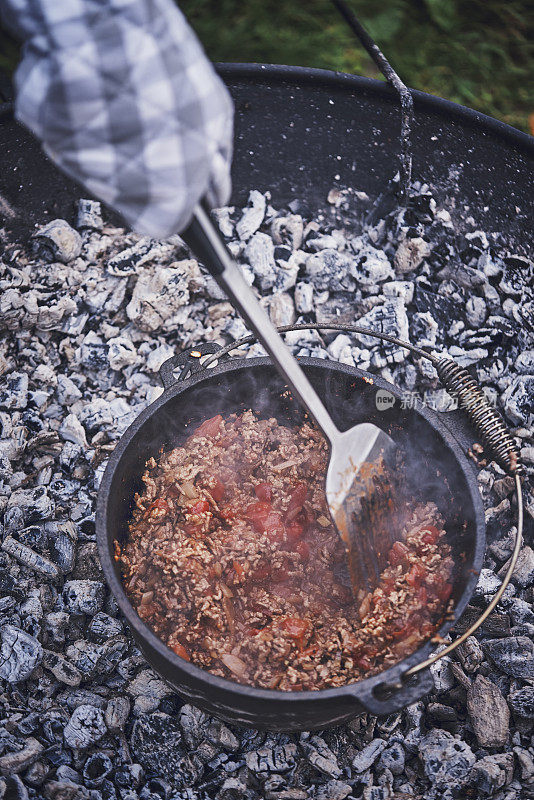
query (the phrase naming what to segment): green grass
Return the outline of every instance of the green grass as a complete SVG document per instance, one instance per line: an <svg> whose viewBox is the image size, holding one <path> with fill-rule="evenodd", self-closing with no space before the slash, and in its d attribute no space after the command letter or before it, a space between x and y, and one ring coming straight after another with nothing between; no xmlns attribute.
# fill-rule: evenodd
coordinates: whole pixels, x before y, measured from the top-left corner
<svg viewBox="0 0 534 800"><path fill-rule="evenodd" d="M409 86L468 105L524 130L528 130L528 116L534 109L534 60L532 31L528 26L528 18L533 21L531 0L377 0L349 0L351 6L402 78ZM250 61L312 66L380 77L374 65L328 0L183 0L180 6L195 28L209 55L214 61Z"/></svg>
<svg viewBox="0 0 534 800"><path fill-rule="evenodd" d="M351 6L408 85L472 107L524 130L529 130L529 117L534 111L534 90L533 15L531 0L349 0ZM378 77L378 71L328 0L183 0L179 4L197 32L209 55L215 61L265 62L319 67ZM16 47L0 34L0 68L11 70L16 62Z"/></svg>

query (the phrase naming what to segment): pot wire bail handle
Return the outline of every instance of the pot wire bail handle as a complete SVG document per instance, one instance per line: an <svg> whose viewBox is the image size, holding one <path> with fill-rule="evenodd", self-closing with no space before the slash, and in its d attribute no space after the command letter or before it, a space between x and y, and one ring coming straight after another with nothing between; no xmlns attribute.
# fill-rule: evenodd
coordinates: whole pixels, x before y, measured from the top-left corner
<svg viewBox="0 0 534 800"><path fill-rule="evenodd" d="M500 414L493 408L475 379L462 367L449 357L440 357L396 337L356 325L332 322L328 323L305 323L278 327L279 333L301 330L334 330L367 335L395 344L415 354L432 362L444 386L450 394L456 398L475 426L493 459L514 479L518 509L517 514L517 530L510 563L499 590L477 620L460 636L440 651L430 656L422 662L408 669L402 676L404 685L417 674L453 651L479 628L496 607L511 580L523 542L524 515L521 476L524 472L519 449ZM253 334L220 348L216 356L208 356L203 366L207 366L213 361L247 344L255 343L256 338ZM377 708L381 701L370 695L371 700ZM403 683L390 687L401 690Z"/></svg>

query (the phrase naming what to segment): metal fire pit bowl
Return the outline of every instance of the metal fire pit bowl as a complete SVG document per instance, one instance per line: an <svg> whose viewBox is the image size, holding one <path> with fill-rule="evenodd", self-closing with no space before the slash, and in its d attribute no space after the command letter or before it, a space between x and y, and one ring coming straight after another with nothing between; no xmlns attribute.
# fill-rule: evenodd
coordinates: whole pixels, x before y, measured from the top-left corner
<svg viewBox="0 0 534 800"><path fill-rule="evenodd" d="M122 586L120 572L113 555L113 541L127 537L127 526L132 510L134 493L142 488L141 478L147 459L179 445L201 421L218 413L225 415L250 408L260 416L275 416L281 423L298 424L303 414L286 391L283 383L268 358L222 359L212 368L203 368L190 350L170 359L160 370L166 391L126 430L110 458L99 491L96 522L98 547L106 579L143 653L151 665L181 695L212 714L233 722L271 730L306 730L338 724L365 710L378 715L389 714L415 701L434 687L429 669L414 671L409 679L405 673L421 664L436 646L431 640L398 664L373 677L337 688L315 691L287 692L259 689L217 677L178 657L143 623L131 605ZM413 463L435 477L428 498L437 502L448 530L459 532L450 539L456 566L453 593L454 609L439 630L441 637L449 631L465 608L475 588L485 549L485 520L474 469L463 452L477 438L461 411L437 413L418 405L415 409L401 408L401 391L386 381L349 366L313 358L301 358L301 364L341 430L366 419L378 423L393 436ZM381 388L395 397L395 402L383 411L376 394ZM217 351L217 345L209 344L196 349L204 355ZM183 370L178 380L173 376L179 366Z"/></svg>

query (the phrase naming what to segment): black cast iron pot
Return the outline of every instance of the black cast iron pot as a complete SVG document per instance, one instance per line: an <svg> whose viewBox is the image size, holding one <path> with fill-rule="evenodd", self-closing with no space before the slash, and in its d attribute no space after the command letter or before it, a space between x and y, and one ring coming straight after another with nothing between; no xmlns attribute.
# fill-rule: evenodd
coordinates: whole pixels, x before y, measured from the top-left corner
<svg viewBox="0 0 534 800"><path fill-rule="evenodd" d="M395 666L371 678L338 688L315 691L292 692L258 689L215 676L176 656L140 619L127 598L113 554L114 539L125 539L135 492L141 488L141 477L147 459L180 444L195 426L208 417L252 408L259 416L275 416L281 423L298 424L303 414L285 391L283 382L267 358L227 360L210 369L190 367L199 363L188 351L170 359L160 370L165 389L161 397L143 412L122 436L108 463L99 490L96 520L98 549L106 579L147 660L179 694L207 711L226 720L272 730L306 730L338 724L365 710L378 715L390 713L415 701L434 686L429 671L417 673L409 683L402 678L407 669L423 660L436 645L429 642ZM453 588L454 612L438 632L442 635L449 630L465 608L473 592L484 554L485 538L484 513L473 468L464 455L461 441L473 442L473 436L460 414L438 414L426 408L404 409L400 391L386 381L346 365L310 358L301 358L304 369L341 430L364 420L374 421L388 431L406 453L409 473L425 478L426 486L420 497L436 500L449 530L459 532L451 540L457 571ZM377 407L376 390L387 389L396 399L386 410ZM202 352L214 352L216 345L204 345ZM175 368L183 367L181 377L175 380Z"/></svg>

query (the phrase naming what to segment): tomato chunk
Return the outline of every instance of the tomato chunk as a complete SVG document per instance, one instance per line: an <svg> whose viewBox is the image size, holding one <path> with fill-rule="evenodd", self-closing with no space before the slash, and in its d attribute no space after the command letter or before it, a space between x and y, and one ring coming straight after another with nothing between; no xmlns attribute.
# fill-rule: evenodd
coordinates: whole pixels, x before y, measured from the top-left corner
<svg viewBox="0 0 534 800"><path fill-rule="evenodd" d="M425 569L419 564L414 564L411 569L409 573L406 575L406 579L409 585L415 588L420 587L424 580L427 574Z"/></svg>
<svg viewBox="0 0 534 800"><path fill-rule="evenodd" d="M157 518L162 517L167 513L170 509L169 503L163 498L158 498L150 504L145 513L146 516Z"/></svg>
<svg viewBox="0 0 534 800"><path fill-rule="evenodd" d="M296 521L294 521L286 525L286 533L288 541L292 542L296 542L300 540L303 535L304 529L303 525Z"/></svg>
<svg viewBox="0 0 534 800"><path fill-rule="evenodd" d="M285 531L280 513L272 511L267 517L264 523L263 529L271 542L276 543L283 542Z"/></svg>
<svg viewBox="0 0 534 800"><path fill-rule="evenodd" d="M219 431L223 419L221 415L217 415L204 421L195 432L196 436L211 437L215 436Z"/></svg>
<svg viewBox="0 0 534 800"><path fill-rule="evenodd" d="M190 662L190 655L187 649L181 643L177 642L171 645L171 649L180 657Z"/></svg>
<svg viewBox="0 0 534 800"><path fill-rule="evenodd" d="M269 502L258 501L249 505L245 512L245 517L252 522L254 529L261 533L266 532L272 541L283 541L284 529L281 514L275 511Z"/></svg>
<svg viewBox="0 0 534 800"><path fill-rule="evenodd" d="M285 515L286 521L290 521L296 517L301 510L306 499L308 488L305 482L301 482L296 485L291 494L289 503Z"/></svg>
<svg viewBox="0 0 534 800"><path fill-rule="evenodd" d="M234 560L233 562L233 566L234 570L239 578L240 578L244 575L244 571L243 567L238 561Z"/></svg>
<svg viewBox="0 0 534 800"><path fill-rule="evenodd" d="M308 620L295 617L286 617L281 624L284 630L291 638L300 639L307 633L311 626L311 624Z"/></svg>
<svg viewBox="0 0 534 800"><path fill-rule="evenodd" d="M262 482L264 483L257 484L254 488L255 493L259 500L266 502L271 502L272 498L272 488L271 484L267 482Z"/></svg>
<svg viewBox="0 0 534 800"><path fill-rule="evenodd" d="M408 552L408 547L403 543L397 540L393 545L389 553L389 560L392 566L397 566L403 562Z"/></svg>
<svg viewBox="0 0 534 800"><path fill-rule="evenodd" d="M427 590L425 586L420 586L418 590L417 591L416 596L419 601L421 605L425 605L427 602L428 598L428 594Z"/></svg>
<svg viewBox="0 0 534 800"><path fill-rule="evenodd" d="M422 532L422 541L428 544L435 544L439 538L440 532L435 526L429 525Z"/></svg>
<svg viewBox="0 0 534 800"><path fill-rule="evenodd" d="M209 490L215 502L219 503L223 498L225 494L226 488L223 482L217 477L213 475L212 480L212 484Z"/></svg>
<svg viewBox="0 0 534 800"><path fill-rule="evenodd" d="M309 546L305 540L301 540L297 542L295 549L299 554L304 561L308 561L310 554L310 550Z"/></svg>
<svg viewBox="0 0 534 800"><path fill-rule="evenodd" d="M195 501L188 509L190 513L197 515L207 513L210 509L210 503L204 498Z"/></svg>
<svg viewBox="0 0 534 800"><path fill-rule="evenodd" d="M452 584L445 582L438 587L436 591L437 596L440 600L444 602L444 601L448 600L452 592Z"/></svg>

